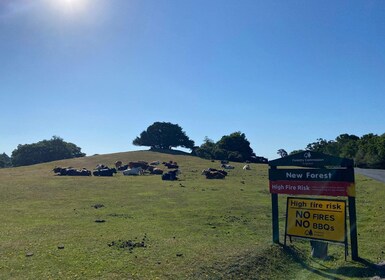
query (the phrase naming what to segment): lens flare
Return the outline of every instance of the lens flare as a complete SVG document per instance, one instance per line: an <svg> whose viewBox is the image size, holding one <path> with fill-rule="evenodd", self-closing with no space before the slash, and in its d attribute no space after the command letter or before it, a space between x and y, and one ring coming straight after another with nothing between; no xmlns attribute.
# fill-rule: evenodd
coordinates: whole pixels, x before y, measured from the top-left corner
<svg viewBox="0 0 385 280"><path fill-rule="evenodd" d="M54 0L55 4L56 6L57 4L57 8L61 9L63 12L67 12L74 13L82 12L87 8L88 4L88 0Z"/></svg>

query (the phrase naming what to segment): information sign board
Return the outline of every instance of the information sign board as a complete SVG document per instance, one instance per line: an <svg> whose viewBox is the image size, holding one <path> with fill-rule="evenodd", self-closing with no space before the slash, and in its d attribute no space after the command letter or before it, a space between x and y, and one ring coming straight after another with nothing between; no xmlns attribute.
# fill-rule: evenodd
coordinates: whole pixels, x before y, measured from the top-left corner
<svg viewBox="0 0 385 280"><path fill-rule="evenodd" d="M335 242L346 243L346 201L340 200L329 200L291 197L287 197L286 235L304 238L329 241Z"/></svg>
<svg viewBox="0 0 385 280"><path fill-rule="evenodd" d="M270 193L299 195L300 194L307 195L345 196L354 197L355 195L354 173L353 169L269 169Z"/></svg>

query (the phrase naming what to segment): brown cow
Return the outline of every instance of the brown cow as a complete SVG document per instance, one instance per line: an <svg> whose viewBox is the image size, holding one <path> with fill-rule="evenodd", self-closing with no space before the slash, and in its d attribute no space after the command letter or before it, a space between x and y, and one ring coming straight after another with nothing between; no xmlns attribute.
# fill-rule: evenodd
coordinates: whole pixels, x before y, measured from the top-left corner
<svg viewBox="0 0 385 280"><path fill-rule="evenodd" d="M135 162L129 162L128 164L129 168L135 168L140 167L144 170L147 170L149 165L148 166L148 162L142 161L139 161Z"/></svg>

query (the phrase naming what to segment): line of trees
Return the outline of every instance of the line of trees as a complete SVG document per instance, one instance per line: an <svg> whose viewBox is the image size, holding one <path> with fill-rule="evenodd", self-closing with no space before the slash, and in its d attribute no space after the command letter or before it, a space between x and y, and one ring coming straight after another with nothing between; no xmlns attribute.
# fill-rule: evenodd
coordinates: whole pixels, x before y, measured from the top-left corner
<svg viewBox="0 0 385 280"><path fill-rule="evenodd" d="M192 154L207 159L226 160L239 162L243 162L247 161L267 163L267 159L261 157L257 157L250 146L250 142L246 138L245 134L240 132L235 132L229 135L225 135L216 143L207 137L204 139L204 143L200 146L194 146L194 141L189 138L179 125L166 122L156 122L151 125L137 137L133 141L133 145L142 146L148 146L152 149L170 149L173 147L180 147L187 148L192 150Z"/></svg>
<svg viewBox="0 0 385 280"><path fill-rule="evenodd" d="M355 136L357 135L343 134L339 135L335 140L328 140L320 138L316 141L307 145L306 150L324 153L339 157L354 159L356 167L385 169L385 134L380 135L369 133L371 134L366 134L361 137ZM291 154L299 152L304 150L291 151Z"/></svg>
<svg viewBox="0 0 385 280"><path fill-rule="evenodd" d="M219 141L215 142L206 136L201 146L195 146L194 141L190 139L178 124L174 124L167 122L155 122L134 139L132 143L137 146L147 146L153 149L171 150L172 148L179 147L190 149L192 154L206 159L225 160L240 162L251 161L249 162L268 163L266 158L255 155L245 134L239 131L223 136ZM344 134L339 135L335 140L326 140L321 138L314 142L307 145L306 150L320 152L335 156L353 159L358 167L371 168L380 168L385 169L385 134L379 135L370 133L360 137L354 135ZM60 137L54 136L49 140L43 140L32 144L18 145L10 157L4 153L0 155L0 168L35 164L57 160L81 157L86 155L81 152L81 148L72 143L66 142ZM282 157L289 155L284 149L279 149L277 153ZM293 154L304 150L295 150L289 154Z"/></svg>
<svg viewBox="0 0 385 280"><path fill-rule="evenodd" d="M191 154L207 159L226 160L240 162L248 161L253 162L267 163L267 159L263 157L257 157L254 153L244 133L238 132L223 136L217 143L207 137L205 138L204 143L200 146L195 146L194 141L190 139L178 124L173 124L169 122L155 122L137 136L133 141L133 145L140 146L147 146L154 150L170 150L177 147L182 147L192 150ZM54 136L49 140L43 140L32 144L18 145L16 149L12 152L11 158L4 154L0 156L0 167L19 166L29 165L57 160L79 157L86 156L81 152L81 148L72 143L66 142L60 137Z"/></svg>

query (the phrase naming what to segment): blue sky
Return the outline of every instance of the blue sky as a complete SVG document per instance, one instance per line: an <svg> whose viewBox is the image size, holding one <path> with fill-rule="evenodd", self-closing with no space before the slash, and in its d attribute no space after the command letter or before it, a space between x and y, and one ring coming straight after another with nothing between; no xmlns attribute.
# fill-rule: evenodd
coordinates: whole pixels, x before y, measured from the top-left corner
<svg viewBox="0 0 385 280"><path fill-rule="evenodd" d="M179 124L196 145L202 145L205 135L216 142L224 135L240 130L245 134L256 154L273 159L278 157L277 150L282 148L288 151L302 149L319 138L332 140L343 132L360 136L368 133L385 134L385 1L314 1L176 0L0 0L0 151L10 155L18 144L31 144L56 135L79 146L87 155L111 153L143 149L132 145L132 140L155 121L163 121Z"/></svg>

